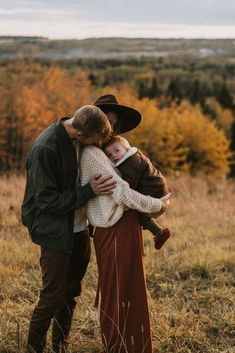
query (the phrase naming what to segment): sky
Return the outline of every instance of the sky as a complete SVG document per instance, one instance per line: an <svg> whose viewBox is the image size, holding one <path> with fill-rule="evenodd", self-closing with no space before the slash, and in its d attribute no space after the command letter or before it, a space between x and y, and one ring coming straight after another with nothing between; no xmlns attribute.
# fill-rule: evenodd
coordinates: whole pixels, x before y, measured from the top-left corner
<svg viewBox="0 0 235 353"><path fill-rule="evenodd" d="M0 0L0 35L44 36L53 39L62 39L73 38L80 39L92 37L125 37L190 38L235 38L235 0Z"/></svg>

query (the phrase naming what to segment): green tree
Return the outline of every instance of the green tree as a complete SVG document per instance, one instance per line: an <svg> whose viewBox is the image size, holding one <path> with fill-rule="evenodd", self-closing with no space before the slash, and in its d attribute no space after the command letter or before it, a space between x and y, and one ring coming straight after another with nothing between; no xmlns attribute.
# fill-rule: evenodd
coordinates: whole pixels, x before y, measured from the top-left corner
<svg viewBox="0 0 235 353"><path fill-rule="evenodd" d="M224 83L221 88L218 95L218 101L222 106L222 107L230 109L234 109L233 98L228 89L227 88L226 84Z"/></svg>

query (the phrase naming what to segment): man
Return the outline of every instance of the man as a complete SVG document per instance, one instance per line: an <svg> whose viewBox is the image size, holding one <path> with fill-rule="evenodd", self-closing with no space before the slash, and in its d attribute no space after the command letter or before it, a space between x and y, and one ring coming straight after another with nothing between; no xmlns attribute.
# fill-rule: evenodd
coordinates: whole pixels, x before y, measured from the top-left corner
<svg viewBox="0 0 235 353"><path fill-rule="evenodd" d="M82 207L92 196L111 193L116 183L109 177L103 177L97 174L87 185L79 186L79 153L81 145L99 144L111 134L111 127L106 115L97 106L85 106L76 112L72 118L65 117L42 132L33 145L30 151L27 162L27 179L25 193L22 208L22 222L28 228L32 241L41 247L40 265L42 272L42 288L38 302L33 312L30 324L27 345L27 352L42 353L46 342L46 335L53 318L52 337L53 352L57 353L66 351L67 341L71 325L73 312L76 305L75 297L81 294L81 281L86 271L90 256L90 244L86 218Z"/></svg>

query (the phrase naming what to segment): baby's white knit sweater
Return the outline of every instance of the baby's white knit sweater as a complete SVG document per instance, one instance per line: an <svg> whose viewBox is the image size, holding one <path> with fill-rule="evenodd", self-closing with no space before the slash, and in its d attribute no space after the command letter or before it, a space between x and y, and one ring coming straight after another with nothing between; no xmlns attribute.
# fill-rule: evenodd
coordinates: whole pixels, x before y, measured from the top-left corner
<svg viewBox="0 0 235 353"><path fill-rule="evenodd" d="M122 217L124 210L128 208L135 209L141 212L150 213L159 212L162 206L162 203L160 199L153 198L149 196L145 196L130 188L128 183L125 181L118 175L111 162L101 149L94 146L86 146L83 150L80 162L80 172L81 184L83 185L87 183L97 174L102 174L102 176L108 176L112 175L113 179L117 181L117 184L111 195L102 195L94 197L88 201L85 207L85 210L90 223L94 226L103 227L105 228L113 225Z"/></svg>

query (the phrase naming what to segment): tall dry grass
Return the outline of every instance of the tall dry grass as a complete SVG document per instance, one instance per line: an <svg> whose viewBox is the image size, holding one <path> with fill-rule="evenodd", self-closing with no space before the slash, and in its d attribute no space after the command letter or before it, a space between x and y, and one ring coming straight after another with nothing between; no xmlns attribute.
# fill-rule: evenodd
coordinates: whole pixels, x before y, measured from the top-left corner
<svg viewBox="0 0 235 353"><path fill-rule="evenodd" d="M172 230L172 237L160 251L154 251L151 233L145 232L145 257L154 349L158 353L233 353L235 343L234 299L235 269L234 248L235 222L235 183L231 181L184 177L169 181L172 192L171 207L167 215L163 216L160 222ZM11 176L0 178L0 274L1 278L0 295L0 353L24 352L28 326L32 310L36 302L40 287L40 274L38 260L39 248L30 241L26 230L20 223L20 207L24 185L24 177ZM70 352L99 352L100 345L99 328L99 313L93 306L97 281L94 251L83 286L83 293L78 302L71 334ZM50 331L47 351L50 352Z"/></svg>

